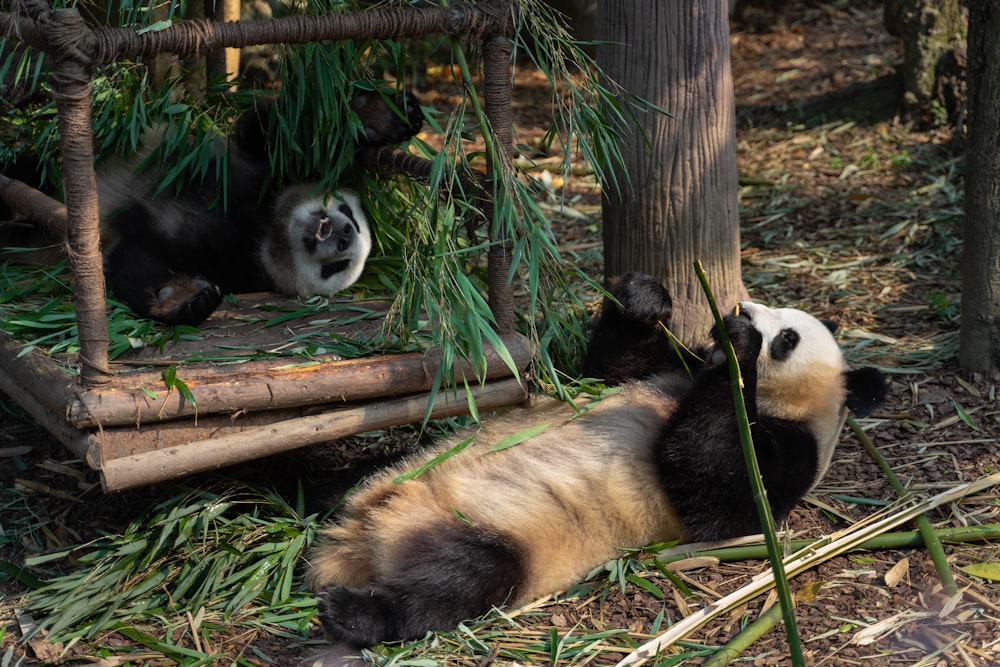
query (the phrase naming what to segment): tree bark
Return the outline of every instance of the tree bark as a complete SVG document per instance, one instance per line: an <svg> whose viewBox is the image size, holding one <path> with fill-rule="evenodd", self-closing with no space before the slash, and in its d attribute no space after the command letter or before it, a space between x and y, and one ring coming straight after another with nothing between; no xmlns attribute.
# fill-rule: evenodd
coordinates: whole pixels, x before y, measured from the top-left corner
<svg viewBox="0 0 1000 667"><path fill-rule="evenodd" d="M904 48L903 76L904 82L904 105L909 112L933 121L934 112L933 103L946 104L939 93L938 77L942 72L943 59L961 40L964 28L958 0L886 0L884 8L884 23L889 33L901 38Z"/></svg>
<svg viewBox="0 0 1000 667"><path fill-rule="evenodd" d="M968 56L969 112L965 193L965 221L962 278L961 326L959 359L962 368L984 371L1000 367L1000 41L996 37L1000 32L1000 5L994 0L969 0L969 40Z"/></svg>
<svg viewBox="0 0 1000 667"><path fill-rule="evenodd" d="M740 275L734 92L731 73L727 3L723 0L705 3L682 0L603 0L599 4L598 25L601 32L597 58L607 76L627 91L669 112L673 117L651 111L638 113L638 124L621 144L625 167L616 174L621 190L606 184L603 203L605 271L607 277L635 269L659 278L668 288L674 302L673 332L684 342L700 341L713 323L706 299L693 269L694 262L701 259L720 308L727 309L746 294Z"/></svg>

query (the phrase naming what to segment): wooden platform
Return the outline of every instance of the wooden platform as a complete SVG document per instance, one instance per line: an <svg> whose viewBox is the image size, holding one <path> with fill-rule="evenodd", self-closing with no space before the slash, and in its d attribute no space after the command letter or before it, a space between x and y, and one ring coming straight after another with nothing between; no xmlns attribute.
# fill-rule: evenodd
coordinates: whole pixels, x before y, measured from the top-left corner
<svg viewBox="0 0 1000 667"><path fill-rule="evenodd" d="M64 239L72 261L79 353L57 359L36 351L23 354L24 344L0 332L0 388L99 473L105 490L124 489L379 428L468 412L473 400L479 412L524 401L526 393L519 377L532 356L527 339L514 333L512 243L498 217L513 210L492 200L507 196L494 182L514 154L511 121L511 67L517 3L512 0L482 0L445 6L370 7L354 12L229 22L179 20L162 29L91 28L76 9L53 10L43 1L15 6L11 12L0 11L0 29L48 56L52 69L50 84L59 122L65 206L42 197L14 197L20 185L0 175L0 193L11 207L46 227L54 238ZM183 58L222 49L274 43L297 44L327 40L403 39L438 33L479 42L483 64L482 108L496 150L480 180L465 190L493 231L486 257L490 307L513 368L494 350L488 351L485 368L455 367L461 392L431 392L441 362L434 350L345 359L330 355L268 357L324 326L360 338L380 328L382 319L369 303L344 306L361 309L349 324L320 322L306 314L277 324L261 315L260 296L250 296L213 314L197 338L110 361L90 111L93 73L111 62L169 52ZM420 178L432 173L428 160L386 147L362 151L361 165ZM193 401L165 383L163 368L175 368ZM260 351L265 358L236 363L250 349Z"/></svg>
<svg viewBox="0 0 1000 667"><path fill-rule="evenodd" d="M22 355L24 344L0 332L0 389L14 399L69 448L99 472L104 490L112 491L160 481L364 432L423 420L427 414L434 418L470 413L465 389L430 394L440 361L435 349L351 359L329 354L307 357L287 354L290 344L331 326L329 318L304 315L283 320L280 311L294 311L293 304L268 295L241 296L238 307L226 303L204 325L198 336L158 349L141 349L113 362L117 374L110 386L82 391L69 366L73 358L53 358L36 351ZM471 398L481 412L525 401L526 389L496 351L487 345L487 363L482 384L471 383ZM337 304L336 334L360 341L378 333L387 304L381 301ZM532 353L525 337L515 334L502 338L520 373L526 368ZM164 368L173 368L195 400L190 402L164 381ZM476 375L467 364L455 368L456 377ZM241 361L252 351L269 358Z"/></svg>

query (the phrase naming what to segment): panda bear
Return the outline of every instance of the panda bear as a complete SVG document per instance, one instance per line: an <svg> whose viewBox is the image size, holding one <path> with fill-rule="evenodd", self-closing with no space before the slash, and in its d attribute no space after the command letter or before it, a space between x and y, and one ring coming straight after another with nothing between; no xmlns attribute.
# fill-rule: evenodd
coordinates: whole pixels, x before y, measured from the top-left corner
<svg viewBox="0 0 1000 667"><path fill-rule="evenodd" d="M127 159L104 161L96 170L105 272L112 293L138 314L170 324L198 325L218 307L224 294L276 290L294 296L333 295L354 283L360 276L373 243L371 233L358 193L347 189L329 192L310 182L271 188L266 136L274 106L263 101L237 119L232 137L217 146L207 174L229 173L228 191L209 181L157 192L164 175L163 168L139 169L160 141L155 132L147 137L145 149ZM358 94L350 106L363 120L363 144L376 145L399 143L417 134L424 117L416 98L406 93L390 104L376 91Z"/></svg>
<svg viewBox="0 0 1000 667"><path fill-rule="evenodd" d="M438 452L419 455L372 477L347 500L340 516L322 530L309 558L308 583L317 595L320 620L329 639L356 647L423 636L427 631L448 629L501 605L516 606L573 585L624 547L639 548L656 541L712 541L758 532L760 528L739 440L727 364L717 344L702 351L705 361L698 367L691 352L681 361L670 350L659 324L669 324L671 304L668 292L650 276L630 273L614 283L592 334L587 368L604 370L623 385L619 392L583 409L554 401L485 421L478 432L460 434L442 449L462 450L422 471ZM825 473L849 409L864 417L882 405L888 388L882 374L874 368L849 370L829 325L799 310L744 303L723 321L739 362L754 443L775 519L780 522ZM514 446L492 449L503 438L532 428L535 435ZM649 351L644 364L634 351Z"/></svg>

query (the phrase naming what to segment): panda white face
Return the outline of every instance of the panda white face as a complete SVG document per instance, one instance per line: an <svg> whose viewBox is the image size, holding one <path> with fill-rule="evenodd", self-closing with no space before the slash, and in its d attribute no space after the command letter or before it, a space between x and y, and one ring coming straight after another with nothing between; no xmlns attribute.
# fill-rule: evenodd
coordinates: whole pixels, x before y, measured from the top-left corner
<svg viewBox="0 0 1000 667"><path fill-rule="evenodd" d="M278 289L286 293L302 296L322 295L331 296L353 284L361 275L372 245L371 232L357 193L347 189L334 193L317 193L314 186L307 185L286 189L276 202L273 226L266 231L261 248L261 260Z"/></svg>
<svg viewBox="0 0 1000 667"><path fill-rule="evenodd" d="M763 340L757 363L757 404L759 414L805 423L816 439L818 447L818 479L827 468L847 414L846 361L829 325L804 312L789 308L773 309L755 302L740 302L740 314L750 319Z"/></svg>
<svg viewBox="0 0 1000 667"><path fill-rule="evenodd" d="M773 309L755 302L740 302L740 312L748 316L763 338L762 348L758 362L758 372L761 377L785 377L814 374L819 368L829 367L839 374L847 368L841 349L832 334L831 326L802 311L790 308Z"/></svg>

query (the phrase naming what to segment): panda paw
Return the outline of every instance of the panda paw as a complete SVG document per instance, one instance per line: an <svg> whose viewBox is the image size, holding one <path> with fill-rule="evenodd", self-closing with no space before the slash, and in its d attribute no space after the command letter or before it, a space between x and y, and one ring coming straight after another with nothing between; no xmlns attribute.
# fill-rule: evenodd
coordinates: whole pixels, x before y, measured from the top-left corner
<svg viewBox="0 0 1000 667"><path fill-rule="evenodd" d="M223 298L220 288L214 284L199 278L177 277L160 287L149 305L149 315L156 320L168 324L198 326L218 308Z"/></svg>
<svg viewBox="0 0 1000 667"><path fill-rule="evenodd" d="M328 639L342 642L361 647L373 646L386 640L395 638L390 621L391 607L375 589L354 589L337 584L325 587L317 596L318 615Z"/></svg>
<svg viewBox="0 0 1000 667"><path fill-rule="evenodd" d="M672 314L672 301L667 289L651 276L637 272L631 272L612 279L609 291L619 303L626 318L652 327L658 323L669 324Z"/></svg>
<svg viewBox="0 0 1000 667"><path fill-rule="evenodd" d="M749 364L755 364L761 350L763 342L762 335L753 324L749 317L731 315L724 318L725 328L741 368L745 367Z"/></svg>
<svg viewBox="0 0 1000 667"><path fill-rule="evenodd" d="M400 91L394 96L377 91L362 91L352 100L351 107L358 115L364 127L364 143L374 146L398 144L411 138L419 132L423 124L424 116L419 100L410 91Z"/></svg>

